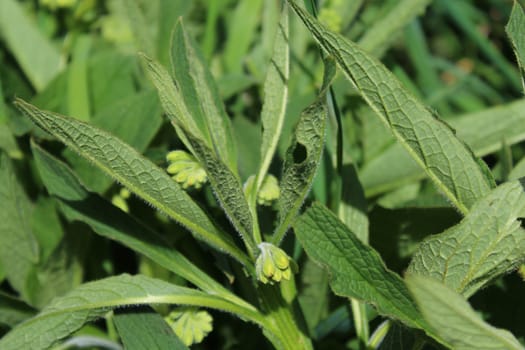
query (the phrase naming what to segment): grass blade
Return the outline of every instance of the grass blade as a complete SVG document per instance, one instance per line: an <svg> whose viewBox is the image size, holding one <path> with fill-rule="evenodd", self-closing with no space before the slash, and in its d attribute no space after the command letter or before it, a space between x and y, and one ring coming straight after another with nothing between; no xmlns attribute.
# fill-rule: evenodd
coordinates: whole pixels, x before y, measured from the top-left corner
<svg viewBox="0 0 525 350"><path fill-rule="evenodd" d="M466 213L476 200L487 194L493 185L493 181L489 175L488 169L484 169L466 146L455 136L453 131L415 98L407 92L388 69L353 43L340 36L325 29L292 0L287 0L325 51L334 57L337 63L351 83L355 86L369 105L390 129L399 141L433 181L439 189L461 212Z"/></svg>

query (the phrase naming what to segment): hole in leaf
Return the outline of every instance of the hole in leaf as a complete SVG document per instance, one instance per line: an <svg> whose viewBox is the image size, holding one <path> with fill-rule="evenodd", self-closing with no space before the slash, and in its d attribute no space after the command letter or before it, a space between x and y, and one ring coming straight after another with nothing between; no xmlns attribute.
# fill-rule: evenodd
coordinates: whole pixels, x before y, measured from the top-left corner
<svg viewBox="0 0 525 350"><path fill-rule="evenodd" d="M302 144L297 142L293 152L293 160L296 165L305 161L307 157L307 151L306 147Z"/></svg>

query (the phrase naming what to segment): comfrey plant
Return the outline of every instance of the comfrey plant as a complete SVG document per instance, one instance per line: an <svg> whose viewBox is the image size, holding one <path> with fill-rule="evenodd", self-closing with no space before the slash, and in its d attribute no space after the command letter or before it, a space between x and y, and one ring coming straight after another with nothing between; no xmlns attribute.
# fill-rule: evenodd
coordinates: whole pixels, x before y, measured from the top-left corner
<svg viewBox="0 0 525 350"><path fill-rule="evenodd" d="M195 286L186 288L168 281L139 275L121 275L83 284L70 293L55 300L34 317L20 324L0 340L0 349L44 349L75 332L86 323L114 311L113 320L126 346L131 346L137 329L142 337L159 338L164 348L183 349L202 340L212 329L212 318L203 308L225 311L245 321L256 324L276 349L312 349L312 331L298 301L294 275L300 268L281 245L291 228L310 259L322 266L330 277L329 285L335 294L350 300L355 330L363 348L377 348L382 341L389 350L400 344L419 350L424 347L522 349L522 345L510 332L492 327L482 320L465 300L496 277L513 270L525 261L525 232L519 221L525 209L523 182L516 180L497 186L488 167L435 114L411 95L385 66L358 45L327 29L293 0L288 0L282 9L272 57L264 85L264 101L260 118L263 127L258 172L241 182L238 166L238 151L230 123L214 81L198 48L180 20L172 31L171 72L149 56L141 54L144 67L156 89L165 112L184 148L169 152L167 172L111 134L86 123L37 108L18 98L15 104L32 122L122 184L127 189L114 198L115 205L86 190L71 169L36 143L32 143L36 164L47 191L60 200L61 211L68 219L82 221L100 235L131 248ZM416 250L404 278L386 268L379 254L367 244L366 204L348 198L364 197L356 177L346 173L340 144L342 131L339 123L337 142L326 141L330 110L336 109L330 87L337 67L444 196L465 216L458 224L423 241ZM317 99L302 112L283 162L280 179L269 173L285 121L290 62L288 6L292 8L317 41L326 57L323 83ZM149 228L127 213L127 190L142 199L188 230L222 259L227 257L229 272L247 293L237 293L220 283ZM335 212L316 202L300 214L300 210L312 185L324 148L334 147L340 184ZM229 223L219 224L191 195L208 183ZM277 216L271 232L262 232L261 207L275 205ZM370 336L366 303L387 320ZM178 305L164 319L150 308L123 308L165 304ZM516 2L512 20L525 23L523 8Z"/></svg>

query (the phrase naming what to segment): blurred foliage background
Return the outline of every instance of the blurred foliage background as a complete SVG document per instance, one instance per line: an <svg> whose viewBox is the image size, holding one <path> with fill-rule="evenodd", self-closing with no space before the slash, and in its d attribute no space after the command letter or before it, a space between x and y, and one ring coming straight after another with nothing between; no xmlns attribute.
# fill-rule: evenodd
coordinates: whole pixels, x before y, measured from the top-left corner
<svg viewBox="0 0 525 350"><path fill-rule="evenodd" d="M273 39L279 17L280 1L269 0L0 0L0 148L13 162L18 180L23 186L27 204L27 222L33 229L34 261L17 261L4 249L0 249L0 316L0 335L47 304L53 298L83 282L123 272L141 273L183 283L160 267L113 242L106 241L92 233L86 225L65 220L42 185L31 154L30 138L42 144L68 162L90 190L100 193L168 237L173 244L212 275L226 281L229 275L220 256L212 256L183 229L169 222L145 204L128 195L116 184L26 120L12 106L13 97L22 97L37 106L76 118L110 131L164 168L167 151L183 147L164 118L158 99L135 54L141 50L168 66L171 28L180 16L200 45L218 85L235 130L240 153L239 166L243 181L256 171L259 160L262 85L272 52ZM422 1L375 0L319 0L319 18L332 29L357 42L380 59L417 96L457 130L458 135L486 160L499 182L523 175L525 123L517 124L525 111L521 79L505 28L513 4L511 0L446 0ZM355 164L368 201L371 245L378 249L390 268L402 273L416 244L427 235L440 232L460 220L459 214L447 203L397 147L391 135L358 97L346 80L339 76L333 86L343 116L345 161ZM299 112L313 101L322 79L322 63L317 46L298 19L292 15L290 40L292 61L287 116L278 155L283 155ZM523 340L525 336L524 285L519 275L513 273L472 297L471 303L495 326L507 328ZM353 333L347 306L335 297L310 309L319 348L343 349ZM257 328L214 312L215 330L198 348L229 348L263 341ZM305 260L291 238L286 245L303 267L300 279L303 304L329 292L320 268ZM312 198L327 203L331 202L334 146L328 143L322 166L313 188ZM407 21L408 25L386 32L380 29L394 16L402 16L410 2L421 6L420 17ZM209 187L191 194L223 221ZM112 331L101 323L81 330L111 338ZM271 173L280 174L280 159L273 162ZM7 216L9 203L6 197L1 204ZM0 223L1 235L13 227ZM268 228L275 214L268 209Z"/></svg>

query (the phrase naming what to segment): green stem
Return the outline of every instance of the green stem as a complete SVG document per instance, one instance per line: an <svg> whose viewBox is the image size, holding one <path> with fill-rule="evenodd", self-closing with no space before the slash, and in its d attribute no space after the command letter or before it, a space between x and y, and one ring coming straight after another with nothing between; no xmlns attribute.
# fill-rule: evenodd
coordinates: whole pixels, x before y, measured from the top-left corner
<svg viewBox="0 0 525 350"><path fill-rule="evenodd" d="M298 326L296 322L290 305L286 303L282 296L278 285L261 285L259 289L259 294L262 308L265 313L269 327L264 330L267 337L278 350L312 350L313 348L310 340L306 334Z"/></svg>
<svg viewBox="0 0 525 350"><path fill-rule="evenodd" d="M360 349L367 349L367 345L369 337L369 328L365 305L361 302L355 299L351 298L351 304L354 323L356 334L359 340L359 345Z"/></svg>

